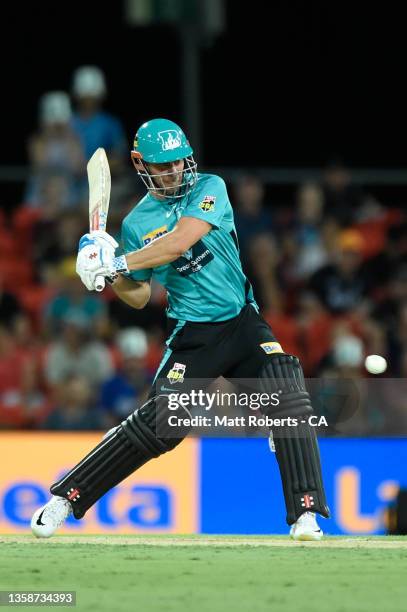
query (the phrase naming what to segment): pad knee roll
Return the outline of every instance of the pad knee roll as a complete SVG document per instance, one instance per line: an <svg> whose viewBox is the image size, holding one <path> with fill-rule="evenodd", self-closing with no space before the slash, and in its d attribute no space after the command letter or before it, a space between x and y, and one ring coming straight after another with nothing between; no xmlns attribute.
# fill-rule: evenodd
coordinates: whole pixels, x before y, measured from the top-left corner
<svg viewBox="0 0 407 612"><path fill-rule="evenodd" d="M277 418L312 414L312 408L309 394L306 389L302 368L299 359L295 356L283 353L277 353L269 356L260 373L259 378L260 387L262 392L277 394L279 395L279 405L272 407L270 405L264 414Z"/></svg>
<svg viewBox="0 0 407 612"><path fill-rule="evenodd" d="M51 486L51 493L68 499L71 503L75 518L80 519L90 507L108 491L119 483L149 460L175 448L187 436L189 428L179 428L169 427L168 418L172 414L181 418L190 416L187 410L180 405L176 410L168 411L168 398L164 396L159 396L151 399L133 413L98 444L82 461L60 480Z"/></svg>

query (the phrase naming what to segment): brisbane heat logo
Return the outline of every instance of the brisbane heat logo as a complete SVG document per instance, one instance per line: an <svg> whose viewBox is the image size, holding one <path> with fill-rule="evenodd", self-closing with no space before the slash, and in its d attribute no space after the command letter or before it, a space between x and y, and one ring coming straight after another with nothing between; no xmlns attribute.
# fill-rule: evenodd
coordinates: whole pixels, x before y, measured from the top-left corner
<svg viewBox="0 0 407 612"><path fill-rule="evenodd" d="M168 372L167 377L168 379L171 384L180 383L184 382L184 378L186 369L186 365L184 364L178 363L174 363L172 369Z"/></svg>
<svg viewBox="0 0 407 612"><path fill-rule="evenodd" d="M215 205L216 197L214 196L206 195L203 200L199 205L199 208L203 210L203 212L213 212L215 209Z"/></svg>
<svg viewBox="0 0 407 612"><path fill-rule="evenodd" d="M158 133L158 135L161 141L162 150L164 151L171 150L177 148L181 146L181 139L179 135L176 130L166 130Z"/></svg>

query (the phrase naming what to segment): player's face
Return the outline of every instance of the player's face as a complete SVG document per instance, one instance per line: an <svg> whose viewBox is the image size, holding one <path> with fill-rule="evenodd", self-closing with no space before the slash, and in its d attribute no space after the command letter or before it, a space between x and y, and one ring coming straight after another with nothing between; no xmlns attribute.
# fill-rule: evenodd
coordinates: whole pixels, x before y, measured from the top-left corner
<svg viewBox="0 0 407 612"><path fill-rule="evenodd" d="M153 181L158 188L165 188L165 195L171 195L176 193L182 181L184 166L184 159L180 159L172 162L157 164L149 164L148 168L150 175L154 175Z"/></svg>

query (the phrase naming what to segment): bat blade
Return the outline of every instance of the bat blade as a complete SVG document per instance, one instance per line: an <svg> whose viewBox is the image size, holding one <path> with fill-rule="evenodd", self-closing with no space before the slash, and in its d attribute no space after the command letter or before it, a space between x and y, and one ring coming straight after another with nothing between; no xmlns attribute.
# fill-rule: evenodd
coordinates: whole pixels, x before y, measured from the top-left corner
<svg viewBox="0 0 407 612"><path fill-rule="evenodd" d="M89 186L89 225L90 231L102 230L106 230L108 212L110 200L111 184L111 178L109 165L105 150L99 147L92 156L87 165L87 171ZM96 291L102 291L105 285L105 281L103 276L97 276L95 285Z"/></svg>
<svg viewBox="0 0 407 612"><path fill-rule="evenodd" d="M111 178L108 160L104 148L98 148L89 161L87 165L87 170L89 186L89 226L91 231L98 230L105 230L106 226L110 199L111 185Z"/></svg>

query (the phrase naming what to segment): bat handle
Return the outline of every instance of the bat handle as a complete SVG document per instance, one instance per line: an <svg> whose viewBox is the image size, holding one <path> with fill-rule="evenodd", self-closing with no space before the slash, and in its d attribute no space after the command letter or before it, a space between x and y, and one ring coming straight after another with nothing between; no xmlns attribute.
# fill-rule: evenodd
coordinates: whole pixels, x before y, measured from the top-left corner
<svg viewBox="0 0 407 612"><path fill-rule="evenodd" d="M97 292L101 292L105 287L105 280L103 276L101 275L100 275L96 277L95 284L95 288Z"/></svg>

